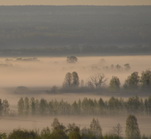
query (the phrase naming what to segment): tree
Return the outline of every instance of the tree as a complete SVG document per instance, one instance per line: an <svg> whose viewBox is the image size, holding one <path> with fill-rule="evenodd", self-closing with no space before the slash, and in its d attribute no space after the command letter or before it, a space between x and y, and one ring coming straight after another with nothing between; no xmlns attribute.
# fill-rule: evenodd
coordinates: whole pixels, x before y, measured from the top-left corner
<svg viewBox="0 0 151 139"><path fill-rule="evenodd" d="M76 63L78 60L79 59L75 56L68 56L67 58L67 62L70 63Z"/></svg>
<svg viewBox="0 0 151 139"><path fill-rule="evenodd" d="M69 71L65 76L64 83L63 82L63 87L67 88L65 87L71 87L72 83L72 75Z"/></svg>
<svg viewBox="0 0 151 139"><path fill-rule="evenodd" d="M72 72L72 87L78 87L79 85L79 77L77 72Z"/></svg>
<svg viewBox="0 0 151 139"><path fill-rule="evenodd" d="M46 100L45 99L41 99L39 105L39 111L41 115L46 114L48 109L48 104Z"/></svg>
<svg viewBox="0 0 151 139"><path fill-rule="evenodd" d="M30 106L31 104L31 114L34 115L35 115L36 111L36 105L35 100L32 96L30 104L31 102Z"/></svg>
<svg viewBox="0 0 151 139"><path fill-rule="evenodd" d="M113 134L118 137L121 137L122 135L122 126L118 123L117 125L113 127Z"/></svg>
<svg viewBox="0 0 151 139"><path fill-rule="evenodd" d="M79 85L79 77L77 72L71 72L73 73L68 72L65 77L64 84L63 82L63 87L67 88L72 87L78 87Z"/></svg>
<svg viewBox="0 0 151 139"><path fill-rule="evenodd" d="M9 104L7 100L3 100L3 114L6 115L9 113Z"/></svg>
<svg viewBox="0 0 151 139"><path fill-rule="evenodd" d="M24 109L25 105L24 107L24 102L23 98L20 98L18 102L18 112L20 115L24 114Z"/></svg>
<svg viewBox="0 0 151 139"><path fill-rule="evenodd" d="M115 76L114 75L110 81L109 86L113 91L119 90L120 88L120 81L118 77Z"/></svg>
<svg viewBox="0 0 151 139"><path fill-rule="evenodd" d="M65 127L62 123L61 125L57 118L55 118L52 124L52 134L51 135L53 139L68 139L68 138L65 132Z"/></svg>
<svg viewBox="0 0 151 139"><path fill-rule="evenodd" d="M90 130L92 134L98 138L100 138L102 135L102 130L100 124L98 120L93 118L93 119L90 124Z"/></svg>
<svg viewBox="0 0 151 139"><path fill-rule="evenodd" d="M59 122L57 118L56 117L53 121L52 125L51 125L53 130L61 130L65 131L65 126Z"/></svg>
<svg viewBox="0 0 151 139"><path fill-rule="evenodd" d="M139 86L140 78L138 74L138 72L134 72L129 76L128 77L124 84L124 88L129 89L137 89Z"/></svg>
<svg viewBox="0 0 151 139"><path fill-rule="evenodd" d="M137 122L137 118L133 115L129 115L126 121L126 130L125 131L126 139L141 139L141 137L139 127Z"/></svg>
<svg viewBox="0 0 151 139"><path fill-rule="evenodd" d="M80 131L79 127L74 124L69 124L68 126L68 130L69 134L68 135L69 139L81 139L80 132Z"/></svg>
<svg viewBox="0 0 151 139"><path fill-rule="evenodd" d="M142 88L147 89L151 88L151 71L149 70L145 70L147 71L142 72L141 77Z"/></svg>
<svg viewBox="0 0 151 139"><path fill-rule="evenodd" d="M102 86L106 81L107 80L103 74L97 74L95 75L90 77L89 81L88 82L88 87L93 88L101 88Z"/></svg>
<svg viewBox="0 0 151 139"><path fill-rule="evenodd" d="M128 64L124 64L124 67L126 71L129 71L131 68L130 64L126 63Z"/></svg>
<svg viewBox="0 0 151 139"><path fill-rule="evenodd" d="M30 108L29 99L27 96L24 100L24 106L25 114L28 115L29 113Z"/></svg>

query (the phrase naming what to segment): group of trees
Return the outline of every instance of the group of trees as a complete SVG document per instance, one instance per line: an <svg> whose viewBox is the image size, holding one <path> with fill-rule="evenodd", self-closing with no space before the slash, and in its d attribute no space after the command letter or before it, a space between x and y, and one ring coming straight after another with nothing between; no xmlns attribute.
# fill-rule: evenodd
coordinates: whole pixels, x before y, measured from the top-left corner
<svg viewBox="0 0 151 139"><path fill-rule="evenodd" d="M119 91L120 89L129 90L136 90L141 89L139 90L146 89L150 89L151 87L151 70L146 70L141 73L141 75L140 77L138 72L136 72L130 73L132 74L128 76L123 85L121 85L120 79L116 76L112 76L112 78L110 80L108 87L104 87L107 79L105 78L104 74L96 74L90 77L85 85L83 82L80 86L79 81L79 77L77 72L69 73L66 74L64 81L63 88L81 87L83 87L83 89L89 88L93 89L106 88L112 91Z"/></svg>
<svg viewBox="0 0 151 139"><path fill-rule="evenodd" d="M151 97L149 97L143 100L136 96L137 97L132 97L127 100L119 99L120 98L111 97L108 101L104 101L101 97L99 100L85 98L82 100L74 101L73 103L69 103L62 100L62 101L53 100L49 101L48 101L44 99L40 99L40 100L32 98L20 98L20 100L18 102L18 114L21 115L67 115L105 115L116 114L114 115L121 114L131 114L129 113L142 114L151 115Z"/></svg>
<svg viewBox="0 0 151 139"><path fill-rule="evenodd" d="M63 82L63 87L68 88L75 87L79 87L79 77L77 72L71 72L73 73L68 72L65 77L64 84Z"/></svg>
<svg viewBox="0 0 151 139"><path fill-rule="evenodd" d="M57 118L54 119L51 125L51 128L48 127L43 129L39 132L38 131L34 131L20 130L22 129L15 130L8 134L4 133L0 133L0 139L125 139L123 138L130 139L151 139L151 137L141 136L141 135L137 119L134 115L130 115L127 117L126 124L125 137L122 136L122 127L120 124L116 124L118 125L114 127L113 128L113 132L105 135L102 134L102 128L98 120L93 118L89 126L90 127L85 127L81 129L75 124L69 124L66 126L59 122ZM115 127L116 127L116 131L115 128Z"/></svg>
<svg viewBox="0 0 151 139"><path fill-rule="evenodd" d="M129 71L131 68L130 64L127 63L123 65L124 66L117 64L115 65L113 64L109 66L104 66L103 69L109 71L118 71L116 72L125 71Z"/></svg>

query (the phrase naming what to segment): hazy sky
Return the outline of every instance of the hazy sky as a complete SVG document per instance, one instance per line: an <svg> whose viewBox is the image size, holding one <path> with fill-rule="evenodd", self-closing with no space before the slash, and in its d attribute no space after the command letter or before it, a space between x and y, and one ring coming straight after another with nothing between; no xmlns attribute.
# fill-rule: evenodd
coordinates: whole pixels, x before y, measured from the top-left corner
<svg viewBox="0 0 151 139"><path fill-rule="evenodd" d="M151 0L0 0L0 5L151 5Z"/></svg>

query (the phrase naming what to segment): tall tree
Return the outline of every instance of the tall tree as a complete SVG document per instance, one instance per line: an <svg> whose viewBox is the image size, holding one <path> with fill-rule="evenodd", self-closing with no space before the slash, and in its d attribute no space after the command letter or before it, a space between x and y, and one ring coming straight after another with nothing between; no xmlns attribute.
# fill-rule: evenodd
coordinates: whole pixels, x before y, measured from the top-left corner
<svg viewBox="0 0 151 139"><path fill-rule="evenodd" d="M20 98L18 102L18 112L21 116L22 115L24 114L24 110L25 106L24 103L24 99L22 98Z"/></svg>
<svg viewBox="0 0 151 139"><path fill-rule="evenodd" d="M72 87L78 87L79 85L79 77L77 72L72 72Z"/></svg>
<svg viewBox="0 0 151 139"><path fill-rule="evenodd" d="M137 122L137 118L133 115L129 115L126 121L126 130L125 131L126 139L141 139L141 137L139 127Z"/></svg>
<svg viewBox="0 0 151 139"><path fill-rule="evenodd" d="M63 82L63 87L71 87L72 83L72 75L69 71L65 76L64 83Z"/></svg>
<svg viewBox="0 0 151 139"><path fill-rule="evenodd" d="M30 108L29 99L28 97L25 97L24 102L25 114L28 115L29 113Z"/></svg>
<svg viewBox="0 0 151 139"><path fill-rule="evenodd" d="M35 99L32 97L30 101L31 109L31 114L34 115L35 115L36 111L36 106Z"/></svg>
<svg viewBox="0 0 151 139"><path fill-rule="evenodd" d="M90 124L90 130L92 133L96 138L100 138L102 135L102 129L98 120L97 119L93 119Z"/></svg>

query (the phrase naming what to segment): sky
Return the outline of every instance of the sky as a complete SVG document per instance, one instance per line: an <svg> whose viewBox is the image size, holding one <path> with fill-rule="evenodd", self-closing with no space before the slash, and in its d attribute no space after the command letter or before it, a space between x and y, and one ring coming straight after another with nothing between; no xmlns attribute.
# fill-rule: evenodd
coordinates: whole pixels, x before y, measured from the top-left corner
<svg viewBox="0 0 151 139"><path fill-rule="evenodd" d="M151 0L0 0L0 5L151 5Z"/></svg>

